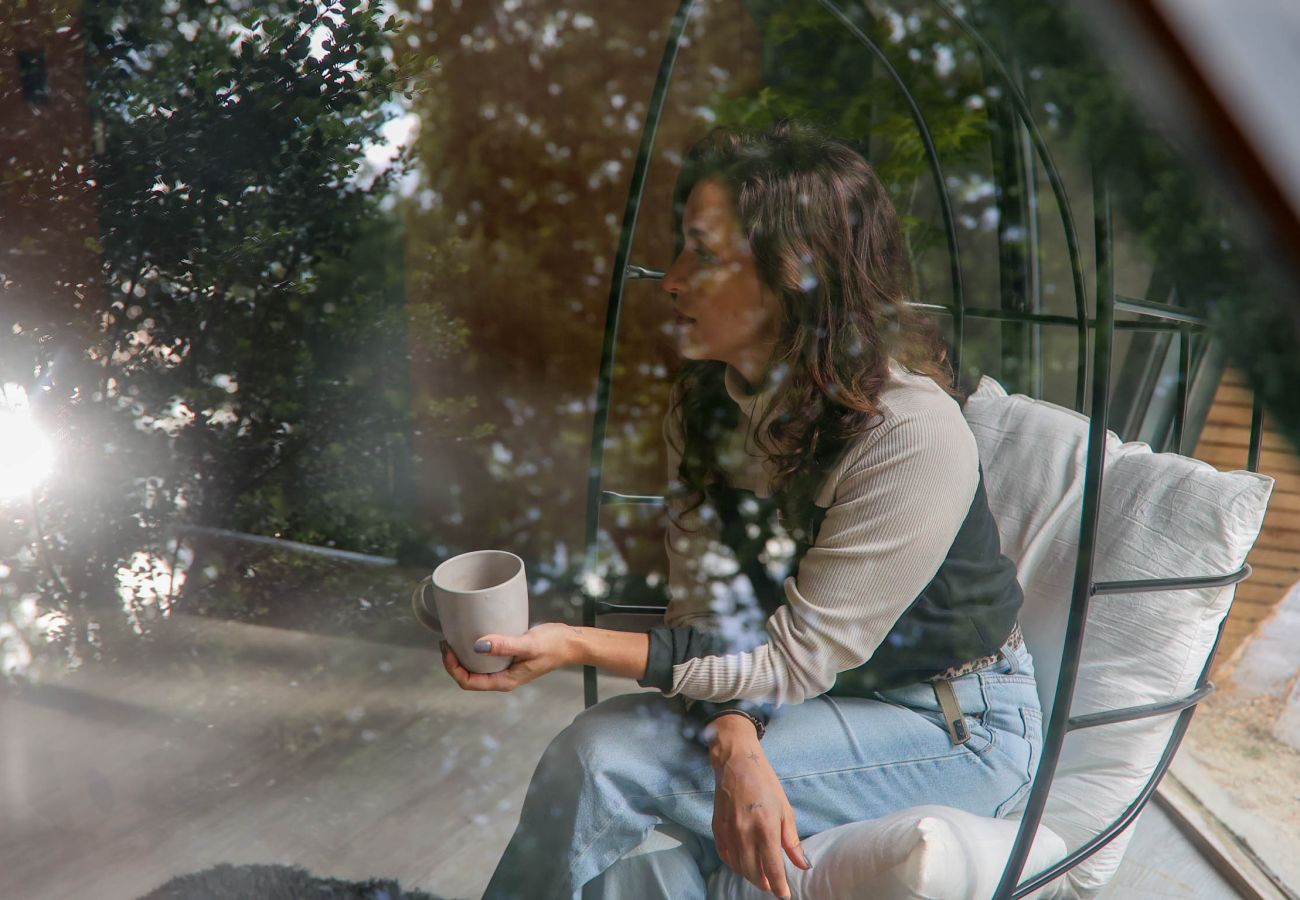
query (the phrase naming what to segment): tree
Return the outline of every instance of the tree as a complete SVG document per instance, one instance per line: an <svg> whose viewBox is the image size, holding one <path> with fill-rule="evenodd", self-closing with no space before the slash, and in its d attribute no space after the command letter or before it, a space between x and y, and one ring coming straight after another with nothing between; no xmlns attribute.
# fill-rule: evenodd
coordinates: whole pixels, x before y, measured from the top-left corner
<svg viewBox="0 0 1300 900"><path fill-rule="evenodd" d="M409 341L418 338L429 353L459 353L462 338L432 300L406 308L401 223L391 199L406 159L379 170L366 168L366 151L381 142L381 128L402 111L396 100L420 88L413 62L399 65L386 45L401 23L360 1L243 4L137 0L123 4L89 4L82 9L89 110L96 136L95 164L81 175L97 200L102 291L60 321L30 321L4 337L6 362L61 445L62 472L6 536L5 561L22 596L36 596L75 655L131 624L139 632L167 601L156 588L163 575L175 586L179 526L193 524L281 535L369 552L391 553L423 532L409 507Z"/></svg>

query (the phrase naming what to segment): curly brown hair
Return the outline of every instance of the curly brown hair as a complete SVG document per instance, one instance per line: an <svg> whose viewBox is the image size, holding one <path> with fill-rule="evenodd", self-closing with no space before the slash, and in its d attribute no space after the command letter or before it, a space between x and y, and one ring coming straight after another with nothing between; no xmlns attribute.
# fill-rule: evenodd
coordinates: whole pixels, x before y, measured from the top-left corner
<svg viewBox="0 0 1300 900"><path fill-rule="evenodd" d="M907 304L912 277L905 240L894 205L870 164L855 150L811 126L785 119L761 133L717 127L688 152L673 195L679 254L682 246L681 225L686 201L696 183L709 178L729 187L738 221L751 246L759 279L779 297L782 310L779 337L761 384L775 387L765 434L756 435L756 444L772 460L775 472L771 488L796 540L812 540L806 527L820 483L849 440L880 424L877 400L888 379L891 356L913 373L926 375L956 397L947 346L932 323ZM676 482L669 495L695 499L683 515L705 503L711 485L727 483L716 453L722 437L737 426L739 411L725 392L725 362L688 359L675 377L668 414L679 422L684 441Z"/></svg>

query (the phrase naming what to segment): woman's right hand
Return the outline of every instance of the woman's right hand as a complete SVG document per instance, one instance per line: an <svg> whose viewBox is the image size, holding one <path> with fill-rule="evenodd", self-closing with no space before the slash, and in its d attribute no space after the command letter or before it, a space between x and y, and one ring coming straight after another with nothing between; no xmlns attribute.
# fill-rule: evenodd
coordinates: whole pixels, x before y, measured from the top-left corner
<svg viewBox="0 0 1300 900"><path fill-rule="evenodd" d="M811 868L798 837L795 815L778 777L762 750L751 723L742 716L729 715L717 718L712 725L718 726L718 737L710 747L710 756L716 775L713 833L719 856L732 870L759 888L783 899L791 896L784 865L783 852L801 869Z"/></svg>

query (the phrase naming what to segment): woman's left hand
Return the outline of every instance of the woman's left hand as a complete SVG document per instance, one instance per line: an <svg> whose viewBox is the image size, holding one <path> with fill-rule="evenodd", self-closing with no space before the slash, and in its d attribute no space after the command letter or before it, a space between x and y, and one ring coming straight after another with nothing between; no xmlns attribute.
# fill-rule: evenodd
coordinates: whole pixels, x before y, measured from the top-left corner
<svg viewBox="0 0 1300 900"><path fill-rule="evenodd" d="M484 635L478 640L491 642L491 649L484 651L486 655L495 656L515 657L514 662L506 669L500 672L488 674L473 673L466 670L445 640L441 644L444 667L463 690L474 691L509 691L556 669L572 663L572 627L562 623L542 623L531 628L525 634L516 636Z"/></svg>
<svg viewBox="0 0 1300 900"><path fill-rule="evenodd" d="M716 783L712 828L717 852L726 865L754 886L779 898L791 898L783 853L800 869L811 869L798 834L796 816L780 780L759 744L749 723L735 724L739 717L730 716L729 726L735 727L746 737L733 743L721 739L710 748L710 759L715 771Z"/></svg>

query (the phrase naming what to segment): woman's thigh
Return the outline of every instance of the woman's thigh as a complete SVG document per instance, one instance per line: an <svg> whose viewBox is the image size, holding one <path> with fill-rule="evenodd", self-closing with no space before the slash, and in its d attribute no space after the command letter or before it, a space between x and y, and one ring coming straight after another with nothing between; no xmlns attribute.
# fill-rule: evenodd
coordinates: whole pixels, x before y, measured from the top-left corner
<svg viewBox="0 0 1300 900"><path fill-rule="evenodd" d="M848 822L879 817L909 806L934 802L989 816L1001 814L1023 794L1031 779L1032 752L1023 728L1008 733L975 717L967 718L972 740L954 747L937 708L932 714L896 703L872 698L835 698L825 696L780 710L769 726L761 745L795 812L798 830L802 838ZM654 799L662 816L709 834L715 784L711 768L681 775Z"/></svg>
<svg viewBox="0 0 1300 900"><path fill-rule="evenodd" d="M1020 709L1029 702L1033 682L982 683L974 673L955 683L972 738L965 744L953 746L931 688L869 698L834 698L826 695L776 711L761 746L781 782L796 814L799 833L804 837L843 823L877 817L917 803L940 803L983 815L1000 814L1027 789L1034 763L1037 720ZM682 736L679 727L684 708L681 699L648 692L614 697L580 714L566 732L585 769L646 813L677 823L701 835L711 836L715 776L704 746Z"/></svg>

